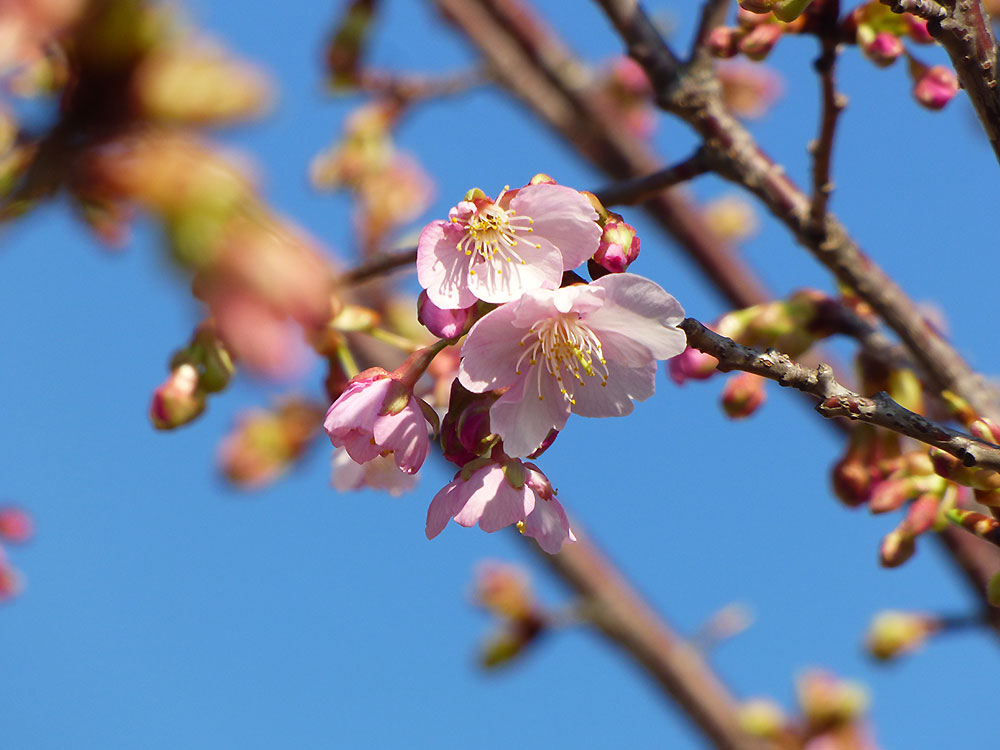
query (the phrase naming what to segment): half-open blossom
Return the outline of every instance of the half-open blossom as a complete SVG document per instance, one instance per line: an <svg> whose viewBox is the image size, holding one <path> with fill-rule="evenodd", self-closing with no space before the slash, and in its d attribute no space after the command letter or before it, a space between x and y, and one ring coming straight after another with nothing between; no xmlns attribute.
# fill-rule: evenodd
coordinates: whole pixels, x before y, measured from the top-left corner
<svg viewBox="0 0 1000 750"><path fill-rule="evenodd" d="M412 390L381 368L371 368L353 378L344 392L329 408L324 423L324 427L334 447L343 447L354 461L365 464L378 456L392 454L399 469L409 474L415 473L422 464L429 450L428 424L421 402L413 395Z"/></svg>
<svg viewBox="0 0 1000 750"><path fill-rule="evenodd" d="M654 282L631 274L611 274L589 284L526 293L519 301L502 306L484 316L471 330L464 345L458 380L470 391L479 392L508 388L490 410L492 431L501 436L506 454L525 457L537 449L552 429L562 429L571 412L590 417L624 416L633 410L633 401L649 398L655 391L656 361L670 358L684 351L687 337L676 326L685 316L679 303Z"/></svg>
<svg viewBox="0 0 1000 750"><path fill-rule="evenodd" d="M533 289L556 289L564 271L579 266L597 251L601 230L596 223L597 215L589 200L576 190L547 181L504 192L496 201L475 190L449 212L449 221L434 221L422 231L418 244L417 267L419 281L434 304L443 309L467 308L479 299L494 303L508 302Z"/></svg>
<svg viewBox="0 0 1000 750"><path fill-rule="evenodd" d="M565 511L555 498L551 484L538 468L532 464L504 456L475 459L458 472L452 482L435 495L428 510L426 532L428 539L436 538L451 519L462 526L471 527L478 523L482 530L491 533L507 526L517 524L522 533L535 539L542 549L551 554L557 553L564 543L575 541Z"/></svg>

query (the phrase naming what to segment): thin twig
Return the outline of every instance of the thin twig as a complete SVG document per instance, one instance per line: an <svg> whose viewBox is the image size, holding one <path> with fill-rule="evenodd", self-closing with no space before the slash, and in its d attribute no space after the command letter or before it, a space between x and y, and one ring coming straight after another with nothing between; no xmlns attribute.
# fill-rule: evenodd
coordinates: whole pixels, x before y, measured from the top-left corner
<svg viewBox="0 0 1000 750"><path fill-rule="evenodd" d="M711 53L708 49L706 43L712 30L724 23L729 7L729 0L704 0L687 64L690 69L695 70L704 67L711 67L713 58Z"/></svg>
<svg viewBox="0 0 1000 750"><path fill-rule="evenodd" d="M336 286L353 286L376 277L401 268L415 264L417 255L416 247L405 250L379 256L353 269L342 274L335 282Z"/></svg>
<svg viewBox="0 0 1000 750"><path fill-rule="evenodd" d="M702 150L698 150L686 159L672 166L644 176L617 182L595 191L597 197L605 206L630 205L643 202L656 193L711 171L711 167Z"/></svg>
<svg viewBox="0 0 1000 750"><path fill-rule="evenodd" d="M846 388L836 381L832 370L826 363L810 368L793 361L786 355L772 350L761 352L745 346L712 331L695 319L687 318L680 325L687 335L689 345L718 359L718 369L725 372L738 370L754 374L811 395L820 400L815 411L827 418L843 417L885 428L942 450L960 460L965 466L1000 472L1000 447L938 424L898 404L886 392L880 392L871 397L865 397Z"/></svg>
<svg viewBox="0 0 1000 750"><path fill-rule="evenodd" d="M821 36L821 52L815 63L815 67L820 77L822 93L821 98L821 119L818 137L810 146L813 158L812 181L813 191L809 214L811 223L816 231L821 231L833 185L831 174L831 167L835 130L839 114L846 107L847 101L845 96L836 90L835 70L838 53L838 43L836 37L836 17L832 22L834 32Z"/></svg>

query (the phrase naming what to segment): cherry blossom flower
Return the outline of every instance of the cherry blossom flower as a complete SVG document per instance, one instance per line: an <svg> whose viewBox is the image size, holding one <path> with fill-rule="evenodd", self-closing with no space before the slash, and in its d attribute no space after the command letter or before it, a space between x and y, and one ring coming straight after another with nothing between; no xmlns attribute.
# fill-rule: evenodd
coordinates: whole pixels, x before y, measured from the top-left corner
<svg viewBox="0 0 1000 750"><path fill-rule="evenodd" d="M633 411L633 401L649 398L655 391L656 362L680 354L686 347L686 335L675 326L685 317L680 304L654 282L631 274L611 274L586 285L574 285L554 290L536 290L485 315L468 333L458 377L463 386L474 393L507 388L490 410L491 429L501 437L508 456L527 456L537 449L552 429L562 429L571 412L590 417L623 416Z"/></svg>
<svg viewBox="0 0 1000 750"><path fill-rule="evenodd" d="M355 462L364 463L383 455L394 454L394 460L399 469L409 474L415 473L422 464L429 450L428 424L424 408L430 409L412 394L412 389L381 368L370 368L352 379L344 392L331 406L326 415L324 426L334 447L343 447Z"/></svg>
<svg viewBox="0 0 1000 750"><path fill-rule="evenodd" d="M471 527L477 524L488 534L516 523L522 533L535 539L542 549L551 554L557 553L564 543L575 541L565 511L555 498L555 493L547 478L535 465L494 453L493 457L477 459L464 466L451 482L435 495L428 510L426 532L428 540L438 536L452 518L461 526Z"/></svg>
<svg viewBox="0 0 1000 750"><path fill-rule="evenodd" d="M431 302L443 309L467 308L480 299L494 304L514 300L527 290L558 288L564 270L575 268L592 256L598 247L602 229L596 224L597 215L589 200L576 190L551 183L541 182L505 192L495 201L476 189L449 212L449 221L433 221L421 233L418 245L417 267L419 283L426 289Z"/></svg>
<svg viewBox="0 0 1000 750"><path fill-rule="evenodd" d="M398 496L412 489L417 481L417 476L401 471L391 456L377 456L373 459L362 464L355 462L343 447L333 451L331 463L331 484L337 491L344 492L368 488L385 491L394 496Z"/></svg>

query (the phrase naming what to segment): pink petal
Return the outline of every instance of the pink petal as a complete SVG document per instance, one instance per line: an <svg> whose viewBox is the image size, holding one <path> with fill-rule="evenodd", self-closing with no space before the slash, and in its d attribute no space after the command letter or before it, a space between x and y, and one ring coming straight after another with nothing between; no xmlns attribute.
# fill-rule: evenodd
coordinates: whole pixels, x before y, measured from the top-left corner
<svg viewBox="0 0 1000 750"><path fill-rule="evenodd" d="M562 396L555 381L540 364L526 371L526 375L497 401L490 409L491 429L503 438L504 450L509 456L527 456L536 450L546 438L550 429L562 430L569 416L569 402ZM538 389L538 367L542 368L541 379L542 397L540 400Z"/></svg>
<svg viewBox="0 0 1000 750"><path fill-rule="evenodd" d="M454 516L454 520L462 526L471 527L478 523L488 505L497 494L501 483L505 483L503 473L499 465L491 464L477 471L464 483L463 492L467 498L463 508Z"/></svg>
<svg viewBox="0 0 1000 750"><path fill-rule="evenodd" d="M335 447L343 447L354 461L362 463L372 460L380 454L383 449L373 443L371 430L355 430L337 433L338 440L331 435L331 441Z"/></svg>
<svg viewBox="0 0 1000 750"><path fill-rule="evenodd" d="M464 484L459 478L447 485L435 495L428 509L425 532L428 539L432 539L441 533L447 524L453 517L465 505L465 496L460 485Z"/></svg>
<svg viewBox="0 0 1000 750"><path fill-rule="evenodd" d="M509 205L518 214L532 218L533 235L537 238L545 238L561 251L564 270L575 268L592 256L598 250L602 230L596 225L597 215L589 200L577 191L564 186L542 183L535 185L529 185L519 190Z"/></svg>
<svg viewBox="0 0 1000 750"><path fill-rule="evenodd" d="M441 309L458 309L472 306L476 301L476 296L468 289L467 278L471 258L457 248L462 235L462 230L448 222L436 221L424 228L419 238L416 263L419 284L425 288L431 301Z"/></svg>
<svg viewBox="0 0 1000 750"><path fill-rule="evenodd" d="M516 380L516 363L525 349L519 344L526 331L513 326L512 321L519 303L509 303L490 312L476 323L470 331L462 348L462 359L459 371L459 382L469 390L479 393L510 385Z"/></svg>
<svg viewBox="0 0 1000 750"><path fill-rule="evenodd" d="M350 383L345 391L333 404L328 411L323 426L333 440L335 434L357 430L371 430L378 413L381 409L390 383L388 378L380 378L373 381L357 381Z"/></svg>
<svg viewBox="0 0 1000 750"><path fill-rule="evenodd" d="M373 433L376 443L384 449L393 450L397 466L403 471L409 474L415 473L423 463L429 449L428 424L415 400L412 396L407 406L395 415L379 416L375 421Z"/></svg>
<svg viewBox="0 0 1000 750"><path fill-rule="evenodd" d="M469 270L468 287L475 296L487 302L504 303L518 299L524 292L536 289L557 289L562 277L563 267L562 256L557 248L546 241L539 241L539 247L535 248L522 241L516 248L525 263L518 263L514 260L504 261L495 258L491 261L474 264ZM534 239L532 235L526 235L529 242Z"/></svg>
<svg viewBox="0 0 1000 750"><path fill-rule="evenodd" d="M534 494L526 487L517 490L504 480L501 482L495 495L485 507L479 522L480 529L488 533L492 533L506 527L522 521L534 505Z"/></svg>
<svg viewBox="0 0 1000 750"><path fill-rule="evenodd" d="M557 554L565 543L577 541L569 527L569 522L565 511L556 499L536 501L534 509L525 519L523 530L524 534L535 539L541 549L550 554Z"/></svg>
<svg viewBox="0 0 1000 750"><path fill-rule="evenodd" d="M659 360L668 359L682 352L686 346L686 335L676 327L684 318L684 310L677 301L654 282L629 273L606 275L590 284L606 290L605 303L599 310L585 315L585 321L603 341L602 331L613 331L642 344Z"/></svg>
<svg viewBox="0 0 1000 750"><path fill-rule="evenodd" d="M609 376L606 386L601 386L599 381L588 379L585 387L577 387L574 393L575 403L572 407L572 412L581 416L592 417L614 417L628 415L634 410L633 400L643 401L654 394L657 368L656 362L650 358L645 365L630 367L621 364L613 358L613 354L605 351Z"/></svg>

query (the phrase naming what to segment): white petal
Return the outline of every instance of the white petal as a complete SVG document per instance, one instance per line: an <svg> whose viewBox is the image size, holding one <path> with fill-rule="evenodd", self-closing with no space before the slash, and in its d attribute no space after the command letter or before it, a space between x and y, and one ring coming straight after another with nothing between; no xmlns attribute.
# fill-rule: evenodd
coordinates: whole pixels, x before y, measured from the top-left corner
<svg viewBox="0 0 1000 750"><path fill-rule="evenodd" d="M477 297L468 289L467 276L471 258L458 249L458 242L461 238L461 230L447 222L435 221L424 228L419 238L416 264L419 284L425 288L431 301L441 309L457 309L470 306L475 303Z"/></svg>
<svg viewBox="0 0 1000 750"><path fill-rule="evenodd" d="M510 205L518 214L531 217L533 234L546 239L560 249L564 271L577 267L597 251L602 231L596 223L597 215L589 200L577 191L564 186L541 183L537 185L530 185L520 189Z"/></svg>
<svg viewBox="0 0 1000 750"><path fill-rule="evenodd" d="M468 390L479 393L510 385L516 380L516 364L524 350L520 343L527 329L516 328L512 323L517 303L509 303L490 312L476 323L468 334L461 350L462 358L459 370L459 380Z"/></svg>
<svg viewBox="0 0 1000 750"><path fill-rule="evenodd" d="M654 394L657 368L655 361L650 358L645 366L630 367L615 361L610 354L606 360L609 374L606 386L601 386L600 381L595 378L587 378L587 385L583 387L577 386L574 392L575 403L572 407L572 413L588 417L610 417L627 415L633 411L633 400L643 401Z"/></svg>

